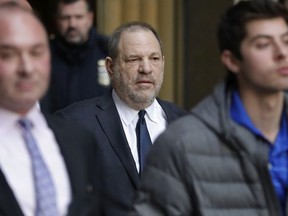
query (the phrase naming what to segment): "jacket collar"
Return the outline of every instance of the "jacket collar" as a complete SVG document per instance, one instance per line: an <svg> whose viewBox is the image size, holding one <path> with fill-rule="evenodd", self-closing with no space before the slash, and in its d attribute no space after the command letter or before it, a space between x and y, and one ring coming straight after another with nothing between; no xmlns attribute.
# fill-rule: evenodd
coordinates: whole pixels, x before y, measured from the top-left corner
<svg viewBox="0 0 288 216"><path fill-rule="evenodd" d="M91 28L89 32L88 40L82 44L80 45L73 45L66 42L63 37L61 37L58 33L57 35L54 42L57 50L58 50L59 54L69 62L75 64L75 63L83 61L89 53L89 52L92 47L94 39L96 36L96 30L93 28Z"/></svg>

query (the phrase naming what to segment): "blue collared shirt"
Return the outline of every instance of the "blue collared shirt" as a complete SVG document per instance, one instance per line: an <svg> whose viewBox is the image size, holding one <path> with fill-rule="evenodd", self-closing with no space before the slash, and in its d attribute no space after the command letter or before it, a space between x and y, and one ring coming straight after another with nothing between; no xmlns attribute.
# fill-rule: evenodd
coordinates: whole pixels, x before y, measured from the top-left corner
<svg viewBox="0 0 288 216"><path fill-rule="evenodd" d="M242 102L238 91L236 90L232 92L232 97L230 111L231 116L234 121L250 130L254 134L262 138L269 144L270 148L269 156L270 168L270 173L271 177L275 190L280 202L283 214L283 216L285 215L288 183L288 139L287 122L287 118L283 111L281 119L281 125L280 130L278 134L274 143L269 142L264 136L262 132L257 128L256 128L248 115Z"/></svg>

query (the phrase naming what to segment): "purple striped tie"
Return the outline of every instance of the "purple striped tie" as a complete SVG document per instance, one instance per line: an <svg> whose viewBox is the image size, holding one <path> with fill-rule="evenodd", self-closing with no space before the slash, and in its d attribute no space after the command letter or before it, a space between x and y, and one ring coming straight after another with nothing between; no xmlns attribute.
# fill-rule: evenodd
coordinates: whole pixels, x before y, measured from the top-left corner
<svg viewBox="0 0 288 216"><path fill-rule="evenodd" d="M30 155L32 165L34 181L35 190L36 204L36 209L35 216L57 216L58 214L56 199L56 194L55 189L51 175L42 157L37 145L36 141L31 133L31 129L33 126L31 121L27 119L22 119L18 121L20 124L27 149Z"/></svg>

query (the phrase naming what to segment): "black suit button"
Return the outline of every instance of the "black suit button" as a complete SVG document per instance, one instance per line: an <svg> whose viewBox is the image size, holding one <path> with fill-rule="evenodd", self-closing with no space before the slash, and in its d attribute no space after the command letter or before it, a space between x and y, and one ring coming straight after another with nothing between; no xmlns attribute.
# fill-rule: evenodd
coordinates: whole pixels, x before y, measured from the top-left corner
<svg viewBox="0 0 288 216"><path fill-rule="evenodd" d="M89 192L93 192L93 186L91 185L87 185L86 189L88 193Z"/></svg>

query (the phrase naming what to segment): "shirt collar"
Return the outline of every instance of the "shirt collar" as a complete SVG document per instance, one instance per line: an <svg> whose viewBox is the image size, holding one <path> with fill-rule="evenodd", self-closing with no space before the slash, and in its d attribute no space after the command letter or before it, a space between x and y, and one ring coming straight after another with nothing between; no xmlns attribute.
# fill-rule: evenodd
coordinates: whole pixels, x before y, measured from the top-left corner
<svg viewBox="0 0 288 216"><path fill-rule="evenodd" d="M288 136L287 119L284 111L281 118L281 125L280 130L276 138L274 146L276 146L275 150L271 152L271 156L276 156L284 151L287 151L288 149L287 140L288 142Z"/></svg>
<svg viewBox="0 0 288 216"><path fill-rule="evenodd" d="M231 116L234 121L250 130L251 131L256 135L263 137L264 137L259 129L257 129L254 125L252 121L248 115L243 103L240 97L238 90L234 90L232 93L232 95L230 111Z"/></svg>
<svg viewBox="0 0 288 216"><path fill-rule="evenodd" d="M138 114L139 110L137 110L130 108L127 104L122 101L115 91L114 89L112 92L112 96L115 103L116 107L121 119L124 123L125 125L129 125L135 118L138 118ZM161 109L161 107L157 100L155 98L153 102L149 107L145 108L146 112L146 116L152 121L157 123L159 121L157 117L157 112L156 110L159 106Z"/></svg>
<svg viewBox="0 0 288 216"><path fill-rule="evenodd" d="M17 122L20 118L24 118L20 114L13 112L2 107L0 107L0 120L1 118L0 125L0 135L2 135L9 131L12 127L14 127ZM24 117L30 119L33 123L35 125L43 123L43 118L38 118L41 116L41 112L38 105L36 104ZM38 120L41 119L41 121Z"/></svg>
<svg viewBox="0 0 288 216"><path fill-rule="evenodd" d="M248 114L240 97L239 91L235 89L234 91L233 89L232 95L230 111L231 118L237 123L245 127L251 131L254 134L264 139L268 142L270 143L265 137L261 131L257 128L256 128ZM281 139L286 136L287 130L287 125L285 112L284 111L281 117L280 130L275 140L276 144L281 137Z"/></svg>

